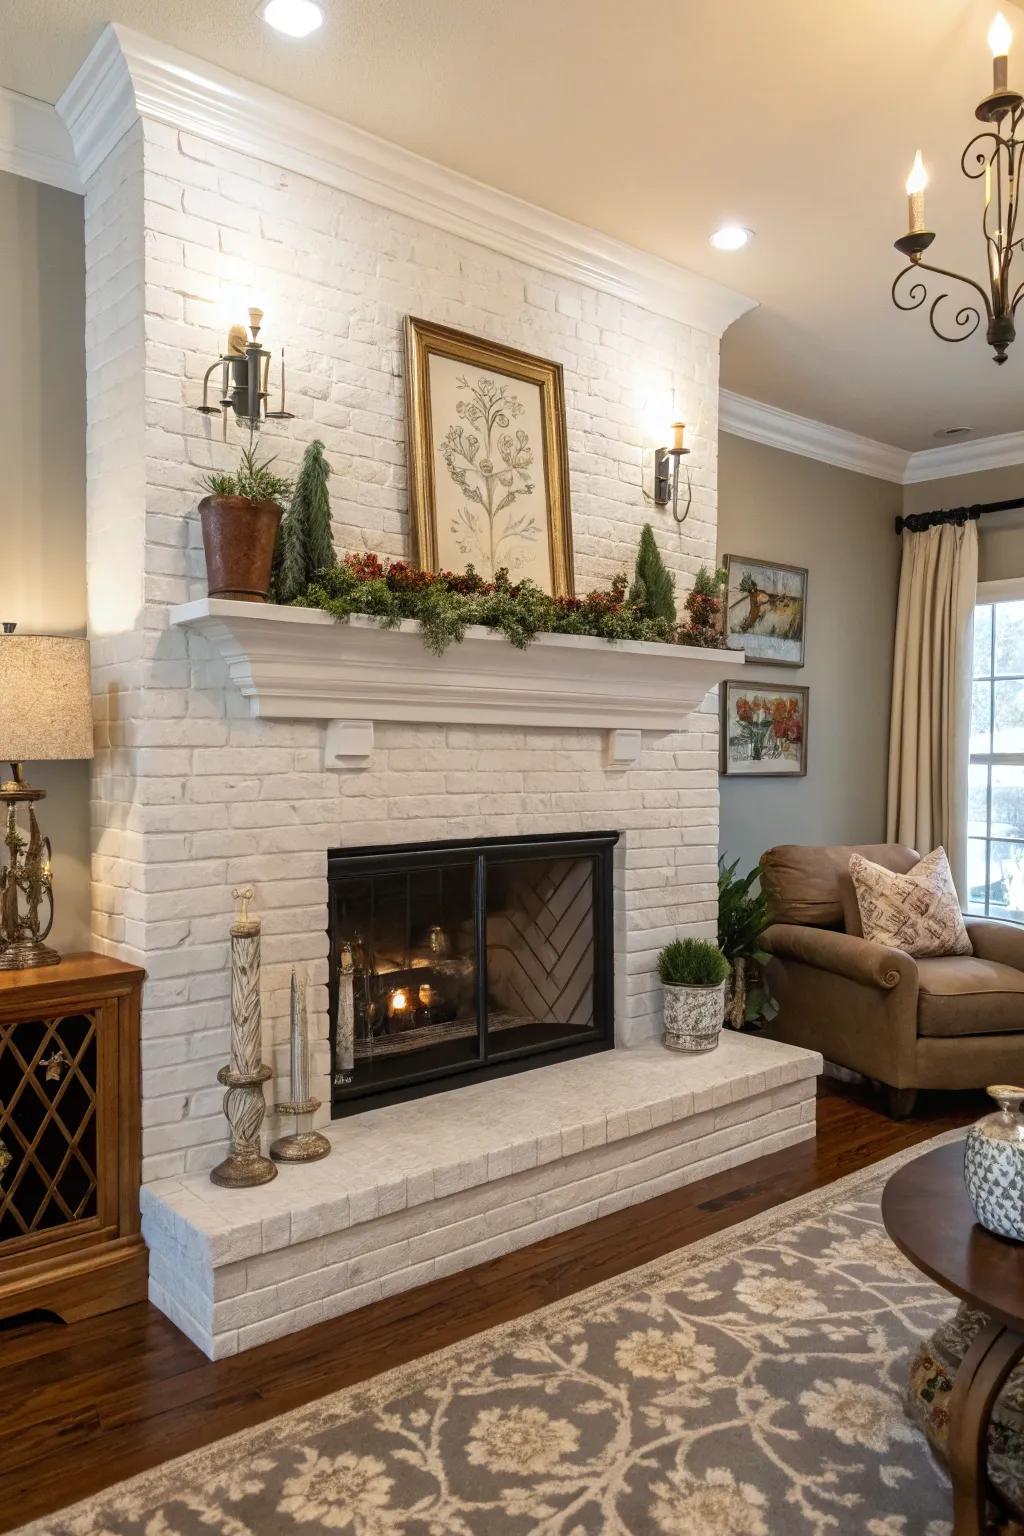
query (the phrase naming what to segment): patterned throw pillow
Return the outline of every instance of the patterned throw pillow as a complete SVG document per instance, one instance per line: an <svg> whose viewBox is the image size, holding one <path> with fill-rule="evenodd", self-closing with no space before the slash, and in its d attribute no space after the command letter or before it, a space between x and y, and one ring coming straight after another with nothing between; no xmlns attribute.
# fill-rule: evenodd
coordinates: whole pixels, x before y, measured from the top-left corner
<svg viewBox="0 0 1024 1536"><path fill-rule="evenodd" d="M918 958L974 953L962 916L946 853L941 847L926 856L906 874L897 874L855 853L850 858L850 873L853 881L865 939L903 950Z"/></svg>

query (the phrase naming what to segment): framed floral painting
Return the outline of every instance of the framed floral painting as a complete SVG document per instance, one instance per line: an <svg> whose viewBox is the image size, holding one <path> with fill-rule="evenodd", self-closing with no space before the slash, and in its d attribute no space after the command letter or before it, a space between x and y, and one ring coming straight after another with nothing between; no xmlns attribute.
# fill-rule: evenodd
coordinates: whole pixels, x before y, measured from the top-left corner
<svg viewBox="0 0 1024 1536"><path fill-rule="evenodd" d="M726 554L722 561L727 574L725 613L725 637L728 648L743 651L751 661L798 667L804 666L808 572L806 568Z"/></svg>
<svg viewBox="0 0 1024 1536"><path fill-rule="evenodd" d="M460 571L470 564L489 580L503 566L514 581L529 578L550 595L572 595L574 590L564 396L561 365L424 320L406 318L406 374L411 516L416 560L422 569Z"/></svg>
<svg viewBox="0 0 1024 1536"><path fill-rule="evenodd" d="M798 777L807 772L807 736L809 689L803 686L789 687L729 680L722 686L721 721L721 772L726 776L769 777Z"/></svg>

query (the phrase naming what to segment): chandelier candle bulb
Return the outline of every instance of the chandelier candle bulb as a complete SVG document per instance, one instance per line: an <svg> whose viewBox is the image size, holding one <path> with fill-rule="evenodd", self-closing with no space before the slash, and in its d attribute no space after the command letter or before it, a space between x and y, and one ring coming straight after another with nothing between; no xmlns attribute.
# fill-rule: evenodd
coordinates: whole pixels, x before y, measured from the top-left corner
<svg viewBox="0 0 1024 1536"><path fill-rule="evenodd" d="M994 20L988 34L988 41L993 57L993 92L1005 91L1008 87L1008 53L1012 38L1012 33L1001 11Z"/></svg>
<svg viewBox="0 0 1024 1536"><path fill-rule="evenodd" d="M924 216L924 192L928 180L920 150L917 150L911 171L906 183L909 207L909 233L922 233L925 229Z"/></svg>

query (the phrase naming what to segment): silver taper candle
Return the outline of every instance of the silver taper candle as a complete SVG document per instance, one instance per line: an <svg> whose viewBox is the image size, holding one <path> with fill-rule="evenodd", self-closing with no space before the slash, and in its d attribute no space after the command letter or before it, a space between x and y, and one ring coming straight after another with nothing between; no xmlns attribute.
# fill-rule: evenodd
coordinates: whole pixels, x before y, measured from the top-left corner
<svg viewBox="0 0 1024 1536"><path fill-rule="evenodd" d="M306 1007L305 982L300 983L294 968L291 973L290 996L290 1015L291 1021L290 1044L291 1100L304 1103L309 1097L308 1029Z"/></svg>
<svg viewBox="0 0 1024 1536"><path fill-rule="evenodd" d="M290 999L290 1048L291 1098L276 1105L278 1115L293 1115L298 1122L320 1108L320 1101L309 1093L309 1055L305 981L299 983L294 967L291 974ZM317 1160L328 1155L331 1149L329 1140L311 1127L300 1131L297 1126L295 1132L277 1139L270 1146L271 1157L280 1162L303 1162Z"/></svg>

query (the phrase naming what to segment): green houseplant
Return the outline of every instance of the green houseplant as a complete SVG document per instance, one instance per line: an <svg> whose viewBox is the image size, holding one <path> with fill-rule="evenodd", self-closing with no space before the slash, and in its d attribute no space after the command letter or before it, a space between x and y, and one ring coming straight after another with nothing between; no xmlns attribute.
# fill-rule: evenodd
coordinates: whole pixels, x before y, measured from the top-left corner
<svg viewBox="0 0 1024 1536"><path fill-rule="evenodd" d="M237 470L229 473L211 472L202 481L209 494L202 499L199 506L210 596L246 601L265 602L270 588L284 502L291 493L291 482L273 472L273 458L259 462L255 447L255 428L250 424L249 447L242 452Z"/></svg>
<svg viewBox="0 0 1024 1536"><path fill-rule="evenodd" d="M716 945L706 940L687 938L674 940L662 949L658 957L658 969L663 988L664 1044L670 1049L687 1052L709 1051L717 1046L724 1016L724 985L730 973L729 962Z"/></svg>
<svg viewBox="0 0 1024 1536"><path fill-rule="evenodd" d="M739 859L727 866L720 861L718 884L718 943L731 968L726 993L726 1024L739 1031L744 1025L770 1021L778 1011L778 1005L763 977L763 968L770 957L760 946L760 935L770 923L769 901L764 891L752 889L760 877L757 866L744 876L737 875Z"/></svg>

